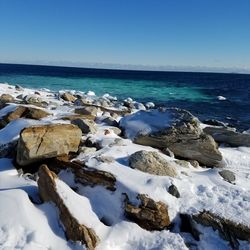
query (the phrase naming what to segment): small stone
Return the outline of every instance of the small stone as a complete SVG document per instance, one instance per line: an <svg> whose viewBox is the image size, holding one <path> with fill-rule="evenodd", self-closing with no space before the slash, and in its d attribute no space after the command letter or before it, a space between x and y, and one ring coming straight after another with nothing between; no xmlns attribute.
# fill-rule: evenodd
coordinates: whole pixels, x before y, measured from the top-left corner
<svg viewBox="0 0 250 250"><path fill-rule="evenodd" d="M65 92L65 93L61 95L61 98L66 101L73 102L77 99L76 97L69 93Z"/></svg>
<svg viewBox="0 0 250 250"><path fill-rule="evenodd" d="M234 184L235 180L236 180L235 175L232 171L228 170L221 170L223 171L219 171L219 175L226 181L232 184Z"/></svg>
<svg viewBox="0 0 250 250"><path fill-rule="evenodd" d="M173 183L170 187L169 185L168 192L169 193L177 198L180 198L180 194L177 188Z"/></svg>

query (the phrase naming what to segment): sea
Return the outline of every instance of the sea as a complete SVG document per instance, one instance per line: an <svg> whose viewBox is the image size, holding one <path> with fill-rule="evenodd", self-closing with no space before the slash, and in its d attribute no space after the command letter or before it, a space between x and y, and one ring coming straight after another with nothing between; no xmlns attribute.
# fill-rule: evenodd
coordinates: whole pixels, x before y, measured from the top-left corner
<svg viewBox="0 0 250 250"><path fill-rule="evenodd" d="M64 89L68 90L93 91L98 95L109 94L116 97L121 100L129 97L136 101L144 103L149 102L154 102L156 106L175 107L182 108L188 110L202 121L210 119L215 119L226 123L230 126L236 127L239 131L250 130L250 74L222 73L173 72L146 71L130 70L116 70L85 68L50 66L27 65L13 64L0 64L0 83L18 84L24 87L40 89L45 88L56 91Z"/></svg>

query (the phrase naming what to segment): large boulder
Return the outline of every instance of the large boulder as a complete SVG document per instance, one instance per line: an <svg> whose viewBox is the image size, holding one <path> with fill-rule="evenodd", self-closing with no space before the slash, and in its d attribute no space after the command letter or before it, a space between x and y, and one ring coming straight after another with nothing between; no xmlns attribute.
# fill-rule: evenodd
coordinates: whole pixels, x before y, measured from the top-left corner
<svg viewBox="0 0 250 250"><path fill-rule="evenodd" d="M224 165L221 153L219 152L217 144L211 136L204 133L201 128L198 119L189 112L187 111L175 108L162 108L157 110L139 111L131 115L123 117L120 122L120 127L123 129L125 136L131 139L136 143L163 149L167 147L177 156L188 159L195 160L206 166L219 167Z"/></svg>
<svg viewBox="0 0 250 250"><path fill-rule="evenodd" d="M163 176L168 176L175 177L177 176L176 165L175 163L166 160L156 152L154 152L142 150L143 151L138 151L133 154L129 157L129 166L132 168L151 174Z"/></svg>
<svg viewBox="0 0 250 250"><path fill-rule="evenodd" d="M222 127L208 126L203 129L204 132L212 136L216 142L217 141L219 143L226 143L232 146L237 146L235 147L242 146L250 147L250 134L244 133L240 133L235 131L234 129L226 127Z"/></svg>
<svg viewBox="0 0 250 250"><path fill-rule="evenodd" d="M39 174L38 185L39 193L43 201L48 202L53 202L56 206L59 212L59 216L67 237L70 240L75 241L79 241L87 246L87 249L94 250L96 246L100 240L93 229L86 226L80 223L79 222L75 214L71 212L70 208L65 204L63 199L58 191L56 182L57 180L57 176L54 172L50 171L46 165L42 165L39 169L38 176Z"/></svg>
<svg viewBox="0 0 250 250"><path fill-rule="evenodd" d="M143 194L141 194L136 197L139 201L139 205L133 205L129 200L127 196L126 195L125 202L125 216L136 223L141 227L145 229L150 231L155 230L162 230L169 226L171 222L170 221L168 213L168 206L162 202L161 201L157 202Z"/></svg>
<svg viewBox="0 0 250 250"><path fill-rule="evenodd" d="M49 124L51 125L35 126L26 128L21 131L20 136L17 147L17 155L16 160L19 165L23 166L28 165L34 162L49 158L55 157L59 155L67 154L70 152L77 152L81 137L82 133L80 129L77 126L69 124Z"/></svg>

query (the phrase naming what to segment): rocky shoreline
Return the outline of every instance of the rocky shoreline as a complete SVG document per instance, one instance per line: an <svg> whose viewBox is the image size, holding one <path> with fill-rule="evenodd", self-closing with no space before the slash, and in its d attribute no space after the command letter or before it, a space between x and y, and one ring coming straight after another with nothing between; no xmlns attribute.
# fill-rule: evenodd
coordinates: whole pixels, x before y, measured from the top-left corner
<svg viewBox="0 0 250 250"><path fill-rule="evenodd" d="M120 100L107 94L97 98L93 92L66 91L52 92L48 90L34 90L0 83L0 159L10 159L11 168L16 169L15 182L24 180L34 187L34 192L25 191L37 210L49 201L58 215L57 223L61 224L60 230L65 233L65 242L81 242L81 244L71 243L69 249L107 249L111 246L121 249L197 249L220 245L222 249L247 249L250 245L250 185L248 185L250 176L250 133L241 133L217 121L217 126L202 123L188 111L175 108L155 108L153 103L142 104L130 99ZM229 157L231 153L239 156L244 155L243 163L239 162L235 171L237 161ZM130 234L138 234L130 240ZM3 172L1 179L7 177ZM3 164L0 160L0 170ZM118 237L119 232L124 232ZM2 189L6 188L3 183Z"/></svg>

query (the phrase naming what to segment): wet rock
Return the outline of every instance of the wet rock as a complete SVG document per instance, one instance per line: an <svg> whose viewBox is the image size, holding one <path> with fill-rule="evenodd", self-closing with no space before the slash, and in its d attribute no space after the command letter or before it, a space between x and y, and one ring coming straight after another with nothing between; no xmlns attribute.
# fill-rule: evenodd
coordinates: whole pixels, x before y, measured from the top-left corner
<svg viewBox="0 0 250 250"><path fill-rule="evenodd" d="M140 203L139 206L134 205L129 201L128 196L126 196L125 201L125 216L136 223L141 227L145 229L150 231L157 230L162 230L169 226L170 225L170 221L168 213L168 209L167 205L162 202L157 202L143 194L136 196Z"/></svg>
<svg viewBox="0 0 250 250"><path fill-rule="evenodd" d="M95 122L92 120L83 119L77 118L79 119L75 119L71 121L71 124L73 124L79 127L81 130L83 134L91 133L93 134L97 132L97 130Z"/></svg>
<svg viewBox="0 0 250 250"><path fill-rule="evenodd" d="M218 230L221 237L226 240L229 241L230 244L233 249L238 249L239 245L238 239L239 240L244 240L250 242L250 228L246 225L232 221L232 220L224 218L218 215L212 213L208 211L204 211L200 213L192 216L192 217L196 222L205 226L211 226L214 230Z"/></svg>
<svg viewBox="0 0 250 250"><path fill-rule="evenodd" d="M89 228L84 225L79 223L76 217L71 213L70 208L66 206L62 198L58 192L56 186L56 181L57 177L56 174L49 170L46 165L42 165L39 170L38 175L39 173L38 185L39 193L43 201L48 202L53 202L56 206L59 212L60 221L62 222L66 235L69 240L75 241L79 241L87 246L87 249L94 250L100 240L93 229Z"/></svg>
<svg viewBox="0 0 250 250"><path fill-rule="evenodd" d="M218 172L221 177L226 181L232 184L234 184L235 180L236 180L235 175L232 171L228 170L223 170Z"/></svg>
<svg viewBox="0 0 250 250"><path fill-rule="evenodd" d="M187 159L195 160L204 165L212 167L219 167L224 166L222 156L218 149L218 146L212 137L204 133L201 128L198 119L193 116L192 114L187 111L175 108L163 108L159 110L140 111L122 118L120 122L120 126L123 130L125 135L130 138L136 143L143 145L159 148L164 148L168 147L175 155L175 156ZM143 126L135 126L135 124L143 124Z"/></svg>
<svg viewBox="0 0 250 250"><path fill-rule="evenodd" d="M18 91L23 91L24 89L19 85L15 85L15 89Z"/></svg>
<svg viewBox="0 0 250 250"><path fill-rule="evenodd" d="M103 122L110 126L118 127L119 125L117 121L113 118L112 117L108 117L102 120L102 122Z"/></svg>
<svg viewBox="0 0 250 250"><path fill-rule="evenodd" d="M206 124L214 126L218 126L227 127L227 124L223 122L219 121L215 119L209 119L202 121Z"/></svg>
<svg viewBox="0 0 250 250"><path fill-rule="evenodd" d="M63 100L70 102L74 102L77 98L73 95L67 92L66 92L62 94L61 97Z"/></svg>
<svg viewBox="0 0 250 250"><path fill-rule="evenodd" d="M239 146L243 146L250 147L250 134L236 132L234 129L226 127L207 127L203 129L204 132L212 136L216 142L217 141L219 143L224 143L229 144L229 145L238 147Z"/></svg>
<svg viewBox="0 0 250 250"><path fill-rule="evenodd" d="M180 198L180 194L177 188L173 183L172 185L170 185L168 189L168 193L169 193L177 198Z"/></svg>
<svg viewBox="0 0 250 250"><path fill-rule="evenodd" d="M16 160L19 165L24 166L47 158L51 158L60 155L67 154L70 152L77 152L81 137L82 134L80 129L76 126L67 124L50 124L52 125L35 126L23 129L20 134L17 147L17 155Z"/></svg>
<svg viewBox="0 0 250 250"><path fill-rule="evenodd" d="M156 152L144 151L143 149L142 151L138 151L133 154L129 157L129 165L130 167L150 174L164 176L176 177L177 175L176 166L175 164L171 162L166 160L162 157Z"/></svg>

